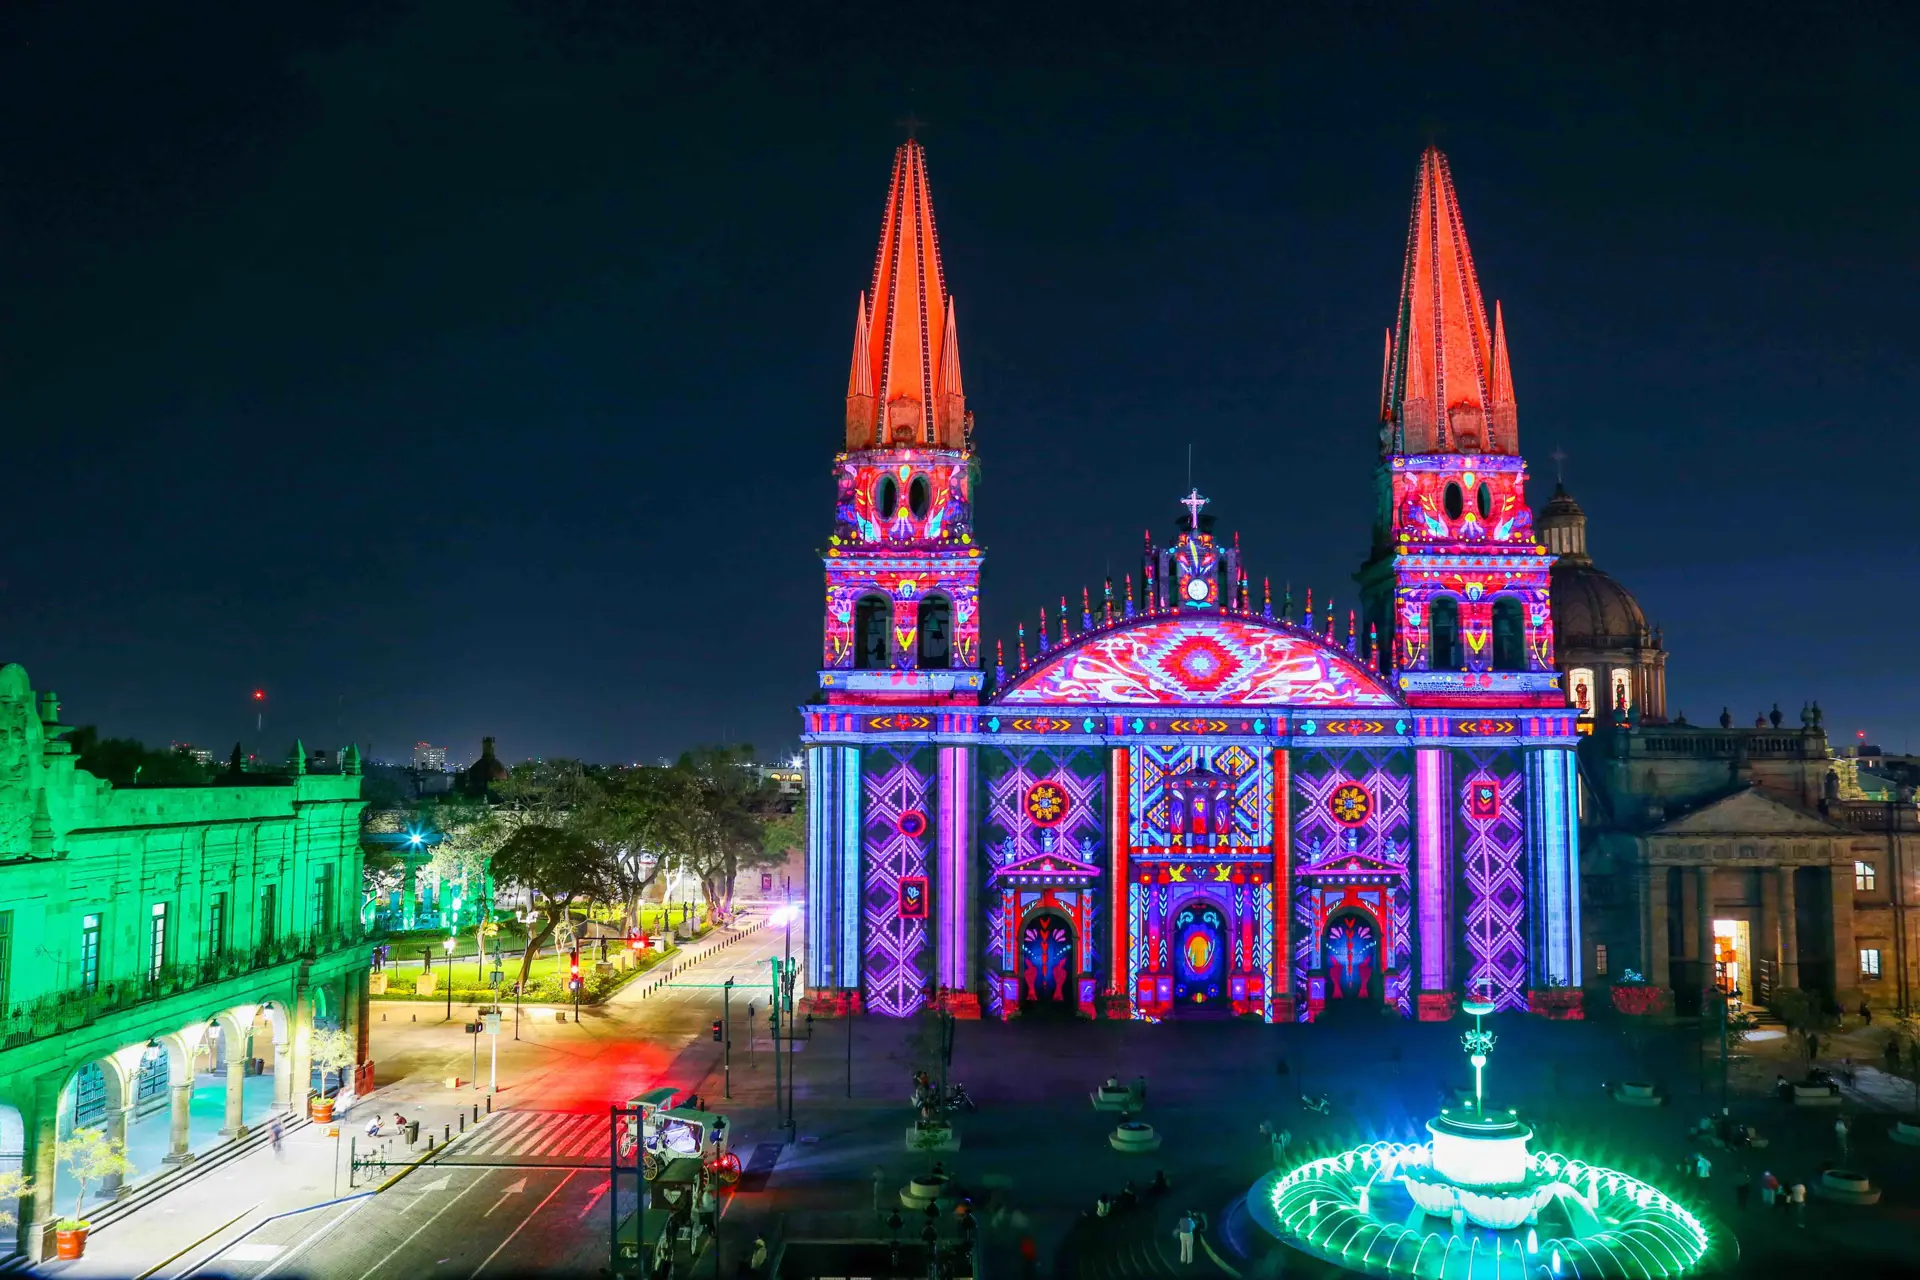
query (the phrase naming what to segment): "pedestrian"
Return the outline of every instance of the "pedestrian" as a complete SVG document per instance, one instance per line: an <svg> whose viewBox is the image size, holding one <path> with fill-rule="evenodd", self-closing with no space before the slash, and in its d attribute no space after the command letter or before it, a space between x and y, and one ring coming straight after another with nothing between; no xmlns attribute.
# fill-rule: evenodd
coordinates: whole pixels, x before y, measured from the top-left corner
<svg viewBox="0 0 1920 1280"><path fill-rule="evenodd" d="M1810 1033L1807 1037L1808 1055L1810 1064L1816 1061L1819 1055L1820 1038L1817 1034Z"/></svg>
<svg viewBox="0 0 1920 1280"><path fill-rule="evenodd" d="M1863 1020L1863 1027L1871 1026L1873 1018L1872 1009L1866 998L1863 995L1859 1009L1859 1012Z"/></svg>
<svg viewBox="0 0 1920 1280"><path fill-rule="evenodd" d="M379 1137L381 1132L381 1121L379 1115L375 1114L367 1122L366 1135L370 1139Z"/></svg>
<svg viewBox="0 0 1920 1280"><path fill-rule="evenodd" d="M1771 1209L1775 1206L1779 1185L1777 1178L1769 1171L1763 1171L1761 1182L1761 1201L1764 1208Z"/></svg>
<svg viewBox="0 0 1920 1280"><path fill-rule="evenodd" d="M1736 1208L1743 1213L1747 1210L1752 1186L1752 1177L1750 1172L1744 1172L1735 1187Z"/></svg>
<svg viewBox="0 0 1920 1280"><path fill-rule="evenodd" d="M1834 1125L1834 1132L1840 1156L1843 1160L1849 1156L1849 1146L1850 1126L1843 1116L1836 1118Z"/></svg>
<svg viewBox="0 0 1920 1280"><path fill-rule="evenodd" d="M750 1270L756 1275L760 1274L767 1260L767 1246L763 1237L756 1234L749 1262Z"/></svg>
<svg viewBox="0 0 1920 1280"><path fill-rule="evenodd" d="M1272 1135L1271 1141L1271 1154L1273 1165L1276 1170L1283 1167L1287 1149L1291 1141L1290 1131L1283 1129Z"/></svg>
<svg viewBox="0 0 1920 1280"><path fill-rule="evenodd" d="M270 1122L269 1129L271 1147L277 1159L284 1159L283 1143L284 1131L282 1123L276 1115Z"/></svg>
<svg viewBox="0 0 1920 1280"><path fill-rule="evenodd" d="M1890 1035L1887 1040L1884 1055L1886 1063L1886 1070L1890 1073L1898 1073L1900 1061L1899 1043L1897 1037Z"/></svg>
<svg viewBox="0 0 1920 1280"><path fill-rule="evenodd" d="M1796 1226L1803 1229L1805 1225L1806 1203L1806 1188L1804 1183L1797 1182L1792 1185L1791 1196Z"/></svg>
<svg viewBox="0 0 1920 1280"><path fill-rule="evenodd" d="M1111 1214L1112 1203L1107 1194L1103 1193L1096 1198L1095 1207L1095 1217L1106 1219Z"/></svg>
<svg viewBox="0 0 1920 1280"><path fill-rule="evenodd" d="M1190 1210L1176 1222L1175 1232L1180 1248L1180 1263L1191 1264L1193 1260L1193 1245L1196 1223Z"/></svg>
<svg viewBox="0 0 1920 1280"><path fill-rule="evenodd" d="M1711 1163L1702 1150L1694 1155L1696 1177L1703 1181L1710 1177L1711 1169Z"/></svg>

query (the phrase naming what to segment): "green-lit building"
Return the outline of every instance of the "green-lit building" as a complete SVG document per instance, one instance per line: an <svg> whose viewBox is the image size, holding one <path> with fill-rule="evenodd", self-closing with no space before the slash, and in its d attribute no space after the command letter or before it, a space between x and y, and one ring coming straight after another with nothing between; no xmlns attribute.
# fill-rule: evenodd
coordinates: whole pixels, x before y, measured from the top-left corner
<svg viewBox="0 0 1920 1280"><path fill-rule="evenodd" d="M320 1079L311 1059L315 1027L345 1028L358 1046L348 1079L371 1086L366 1016L368 949L361 941L360 759L348 746L333 773L311 772L299 746L280 775L249 773L208 786L117 788L76 767L53 694L35 695L20 665L0 665L0 1170L22 1168L33 1184L17 1205L17 1248L35 1258L51 1252L51 1225L73 1205L73 1192L55 1159L56 1142L77 1128L98 1127L125 1139L138 1172L98 1189L109 1199L303 1104Z"/></svg>

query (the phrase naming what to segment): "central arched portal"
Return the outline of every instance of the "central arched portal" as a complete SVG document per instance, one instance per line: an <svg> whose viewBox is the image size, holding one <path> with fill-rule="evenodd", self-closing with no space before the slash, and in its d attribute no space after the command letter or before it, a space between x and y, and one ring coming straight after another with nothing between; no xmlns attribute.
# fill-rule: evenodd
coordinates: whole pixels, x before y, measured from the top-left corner
<svg viewBox="0 0 1920 1280"><path fill-rule="evenodd" d="M1020 933L1019 974L1022 1012L1074 1014L1077 1006L1077 986L1074 961L1074 940L1071 924L1063 915L1050 911L1041 911L1029 918Z"/></svg>
<svg viewBox="0 0 1920 1280"><path fill-rule="evenodd" d="M1379 930L1371 917L1360 911L1349 910L1337 913L1329 919L1322 939L1327 979L1326 994L1329 1004L1339 1001L1349 1005L1378 1004L1382 997Z"/></svg>
<svg viewBox="0 0 1920 1280"><path fill-rule="evenodd" d="M1225 915L1219 907L1208 901L1195 901L1182 905L1173 917L1174 967L1174 995L1176 1004L1197 1008L1231 1008L1226 998L1226 946L1228 938Z"/></svg>

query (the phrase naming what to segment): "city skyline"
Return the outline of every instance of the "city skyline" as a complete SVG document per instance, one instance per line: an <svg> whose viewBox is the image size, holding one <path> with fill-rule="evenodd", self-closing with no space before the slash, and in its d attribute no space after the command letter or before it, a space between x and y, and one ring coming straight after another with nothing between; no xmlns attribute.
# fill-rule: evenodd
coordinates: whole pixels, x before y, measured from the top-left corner
<svg viewBox="0 0 1920 1280"><path fill-rule="evenodd" d="M974 29L884 33L856 57L875 72L856 90L695 31L580 33L508 6L475 6L451 27L427 7L154 34L175 68L237 60L248 72L126 115L145 82L135 68L42 134L0 144L9 179L0 249L0 408L29 476L3 593L12 658L103 734L277 752L357 741L395 759L422 737L466 753L493 735L504 758L648 759L722 739L784 755L818 641L818 577L850 306L870 271L877 185L906 114L921 115L979 430L984 643L1125 566L1144 526L1165 537L1191 483L1272 584L1347 607L1363 555L1381 329L1391 323L1408 175L1436 133L1456 165L1486 292L1503 301L1540 508L1559 466L1590 519L1594 560L1637 594L1672 655L1669 704L1698 724L1821 703L1832 740L1905 750L1920 704L1884 635L1912 628L1916 606L1888 587L1912 557L1865 512L1900 509L1897 468L1875 466L1914 390L1886 272L1910 242L1911 174L1867 162L1891 105L1873 18L1802 32L1796 63L1844 70L1815 102L1763 74L1782 35L1674 26L1663 54L1644 55L1632 30L1543 17L1490 38L1471 22L1385 34L1321 18L1149 35L1118 22L1102 44L1152 71L1030 74ZM10 92L63 100L52 84L97 81L105 51L62 14L33 13L4 32ZM1470 68L1389 103L1368 90L1380 67ZM952 71L902 74L892 55L923 37L951 53ZM1535 53L1572 44L1588 62L1533 70ZM834 37L793 20L796 56ZM1235 39L1267 58L1210 66ZM707 74L737 58L751 85ZM1067 39L1037 18L1035 50Z"/></svg>

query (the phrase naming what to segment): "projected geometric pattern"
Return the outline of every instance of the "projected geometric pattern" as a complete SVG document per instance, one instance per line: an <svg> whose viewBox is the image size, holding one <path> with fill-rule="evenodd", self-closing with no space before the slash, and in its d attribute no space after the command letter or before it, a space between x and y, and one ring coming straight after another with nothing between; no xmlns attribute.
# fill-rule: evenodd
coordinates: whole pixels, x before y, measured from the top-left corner
<svg viewBox="0 0 1920 1280"><path fill-rule="evenodd" d="M1348 852L1391 873L1382 905L1368 893L1369 909L1386 914L1385 998L1404 1015L1412 1016L1411 990L1403 972L1410 969L1413 939L1410 879L1412 767L1408 751L1336 748L1293 753L1294 896L1292 906L1293 970L1291 983L1296 995L1298 1017L1306 1019L1306 973L1317 966L1329 896L1320 877L1301 873L1307 868ZM1356 784L1369 795L1371 807L1362 825L1353 828L1340 821L1332 801L1337 791Z"/></svg>
<svg viewBox="0 0 1920 1280"><path fill-rule="evenodd" d="M1527 1009L1528 956L1526 938L1525 819L1519 803L1524 790L1520 761L1512 750L1460 750L1454 754L1455 777L1461 781L1454 798L1456 842L1461 851L1461 876L1465 891L1464 929L1468 963L1466 990L1489 988L1499 1009ZM1488 797L1484 786L1476 798L1475 785L1491 781L1497 796ZM1474 817L1490 801L1494 801L1491 818Z"/></svg>
<svg viewBox="0 0 1920 1280"><path fill-rule="evenodd" d="M1210 859L1265 850L1272 842L1271 805L1268 800L1271 773L1257 753L1242 745L1209 746L1204 743L1129 747L1129 811L1131 815L1129 838L1133 850L1167 850L1172 846L1170 780L1205 770L1226 777L1232 784L1229 814L1230 832L1225 842L1192 849L1189 856Z"/></svg>
<svg viewBox="0 0 1920 1280"><path fill-rule="evenodd" d="M887 1016L903 1016L921 1009L933 979L927 919L902 916L901 881L928 877L932 838L925 821L900 821L905 814L924 814L931 809L936 753L928 747L868 747L862 759L864 876L863 889L864 938L862 984L866 1007Z"/></svg>

